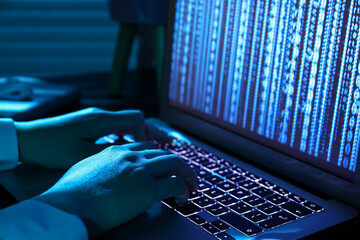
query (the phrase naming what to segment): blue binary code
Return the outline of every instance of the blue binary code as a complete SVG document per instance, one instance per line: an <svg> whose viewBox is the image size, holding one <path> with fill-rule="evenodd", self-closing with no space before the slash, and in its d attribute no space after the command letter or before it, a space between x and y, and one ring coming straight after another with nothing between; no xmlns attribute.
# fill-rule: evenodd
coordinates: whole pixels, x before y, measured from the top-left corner
<svg viewBox="0 0 360 240"><path fill-rule="evenodd" d="M259 1L245 0L177 0L173 38L169 99L171 105L179 108L252 139L307 161L315 161L333 166L346 172L354 173L357 165L360 135L360 120L358 116L360 109L360 63L359 59L360 39L360 0L339 1L321 0L263 0Z"/></svg>

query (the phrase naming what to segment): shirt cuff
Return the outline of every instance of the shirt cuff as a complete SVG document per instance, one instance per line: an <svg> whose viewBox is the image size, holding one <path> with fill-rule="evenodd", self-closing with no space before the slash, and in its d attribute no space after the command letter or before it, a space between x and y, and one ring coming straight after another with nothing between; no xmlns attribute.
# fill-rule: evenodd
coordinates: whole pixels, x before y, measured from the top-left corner
<svg viewBox="0 0 360 240"><path fill-rule="evenodd" d="M19 154L17 136L15 125L13 120L9 118L4 118L6 119L0 119L0 170L6 170L11 169L16 167L19 158Z"/></svg>
<svg viewBox="0 0 360 240"><path fill-rule="evenodd" d="M27 200L4 209L0 211L0 238L9 239L57 239L61 240L66 239L70 240L81 239L88 239L87 231L84 224L78 217L36 200Z"/></svg>

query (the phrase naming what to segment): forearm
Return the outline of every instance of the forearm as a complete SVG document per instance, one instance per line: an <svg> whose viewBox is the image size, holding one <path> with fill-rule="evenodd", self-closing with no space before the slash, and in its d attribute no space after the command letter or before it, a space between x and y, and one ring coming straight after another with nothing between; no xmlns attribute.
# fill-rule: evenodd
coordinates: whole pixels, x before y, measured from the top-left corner
<svg viewBox="0 0 360 240"><path fill-rule="evenodd" d="M72 239L76 240L88 238L85 227L80 218L38 201L28 200L4 209L0 211L0 238L9 239Z"/></svg>

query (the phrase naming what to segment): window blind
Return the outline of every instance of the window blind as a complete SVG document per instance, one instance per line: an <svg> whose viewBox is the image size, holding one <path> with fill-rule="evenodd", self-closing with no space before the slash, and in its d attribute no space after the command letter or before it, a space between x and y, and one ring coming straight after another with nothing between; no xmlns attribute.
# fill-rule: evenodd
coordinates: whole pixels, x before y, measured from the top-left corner
<svg viewBox="0 0 360 240"><path fill-rule="evenodd" d="M38 77L66 75L94 72L110 71L117 33L118 25L110 19L107 0L0 0L0 76L13 75L22 75Z"/></svg>

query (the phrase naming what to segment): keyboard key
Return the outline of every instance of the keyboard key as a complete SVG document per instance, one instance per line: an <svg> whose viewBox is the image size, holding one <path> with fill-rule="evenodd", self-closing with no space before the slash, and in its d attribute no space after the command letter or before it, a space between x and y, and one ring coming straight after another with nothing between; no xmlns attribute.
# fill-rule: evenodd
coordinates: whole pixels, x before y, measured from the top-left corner
<svg viewBox="0 0 360 240"><path fill-rule="evenodd" d="M229 211L227 208L222 205L221 205L217 203L218 204L215 204L209 207L205 208L205 210L209 212L211 214L215 216L218 216L225 213Z"/></svg>
<svg viewBox="0 0 360 240"><path fill-rule="evenodd" d="M182 154L182 156L186 158L191 160L197 157L197 154L189 149L187 149L185 153Z"/></svg>
<svg viewBox="0 0 360 240"><path fill-rule="evenodd" d="M216 198L220 197L224 195L224 192L222 190L215 188L211 188L211 189L204 191L205 192L203 193L211 198Z"/></svg>
<svg viewBox="0 0 360 240"><path fill-rule="evenodd" d="M217 203L218 202L226 206L232 205L239 202L238 201L236 198L235 198L229 195L224 195L226 196L223 196L217 199Z"/></svg>
<svg viewBox="0 0 360 240"><path fill-rule="evenodd" d="M180 204L176 202L174 197L170 197L172 198L168 198L161 201L166 205L171 208L175 208L181 206Z"/></svg>
<svg viewBox="0 0 360 240"><path fill-rule="evenodd" d="M304 203L304 207L305 206L316 212L319 212L323 210L323 207L320 206L312 202L308 201Z"/></svg>
<svg viewBox="0 0 360 240"><path fill-rule="evenodd" d="M307 200L295 194L291 194L287 196L289 197L288 198L298 203L303 203Z"/></svg>
<svg viewBox="0 0 360 240"><path fill-rule="evenodd" d="M272 215L272 218L259 223L259 226L264 228L268 230L284 224L294 220L297 218L290 213L283 211Z"/></svg>
<svg viewBox="0 0 360 240"><path fill-rule="evenodd" d="M225 231L230 229L230 228L227 224L220 220L216 220L212 222L211 223L211 224L218 228L220 231Z"/></svg>
<svg viewBox="0 0 360 240"><path fill-rule="evenodd" d="M206 223L201 226L201 227L208 232L213 235L214 235L220 232L221 231L214 226L208 223Z"/></svg>
<svg viewBox="0 0 360 240"><path fill-rule="evenodd" d="M219 160L219 163L222 163L220 164L226 168L231 168L238 167L234 164L229 162L222 159L223 160Z"/></svg>
<svg viewBox="0 0 360 240"><path fill-rule="evenodd" d="M206 177L203 179L211 184L216 184L224 181L223 179L217 176L214 175Z"/></svg>
<svg viewBox="0 0 360 240"><path fill-rule="evenodd" d="M270 190L264 187L260 187L252 190L250 191L261 197L265 197L270 195L273 194L273 191Z"/></svg>
<svg viewBox="0 0 360 240"><path fill-rule="evenodd" d="M263 186L267 188L271 188L275 187L275 184L272 183L264 179L262 179L259 181L257 182L259 183Z"/></svg>
<svg viewBox="0 0 360 240"><path fill-rule="evenodd" d="M209 155L211 156L208 156L211 160L219 163L225 161L223 159L219 157L214 155Z"/></svg>
<svg viewBox="0 0 360 240"><path fill-rule="evenodd" d="M249 205L245 203L241 202L242 203L238 203L234 205L230 206L230 210L231 209L237 213L240 214L241 214L254 210L252 209L254 208Z"/></svg>
<svg viewBox="0 0 360 240"><path fill-rule="evenodd" d="M247 179L243 176L238 174L234 174L226 176L226 179L234 183L236 183L241 182L246 180Z"/></svg>
<svg viewBox="0 0 360 240"><path fill-rule="evenodd" d="M224 182L216 184L217 187L224 191L229 191L237 188L238 187L234 184L229 182Z"/></svg>
<svg viewBox="0 0 360 240"><path fill-rule="evenodd" d="M302 217L306 216L313 213L312 212L312 211L307 208L304 207L299 204L292 201L285 203L281 206L281 207L290 212L294 214L294 215L298 217Z"/></svg>
<svg viewBox="0 0 360 240"><path fill-rule="evenodd" d="M196 165L191 163L192 164L188 164L189 167L194 171L201 169L200 168L200 167Z"/></svg>
<svg viewBox="0 0 360 240"><path fill-rule="evenodd" d="M192 161L187 164L192 165L196 167L191 167L195 170L193 171L197 170L200 170L201 168L201 164L195 161Z"/></svg>
<svg viewBox="0 0 360 240"><path fill-rule="evenodd" d="M276 205L279 205L284 203L288 201L288 199L278 194L276 194L266 197L267 200L272 203Z"/></svg>
<svg viewBox="0 0 360 240"><path fill-rule="evenodd" d="M212 156L212 154L204 150L199 147L199 148L196 149L196 150L198 154L198 155L207 156L207 157Z"/></svg>
<svg viewBox="0 0 360 240"><path fill-rule="evenodd" d="M236 166L231 169L241 174L246 174L244 173L248 172L243 169L237 166Z"/></svg>
<svg viewBox="0 0 360 240"><path fill-rule="evenodd" d="M202 178L213 175L209 172L203 169L201 169L194 172L198 175L196 176L198 176Z"/></svg>
<svg viewBox="0 0 360 240"><path fill-rule="evenodd" d="M233 174L233 171L228 168L221 168L217 170L216 169L215 173L224 177L228 176L229 175Z"/></svg>
<svg viewBox="0 0 360 240"><path fill-rule="evenodd" d="M173 145L168 147L170 147L170 148L169 150L175 154L179 154L187 152L185 151L187 150L183 147L181 146L177 146Z"/></svg>
<svg viewBox="0 0 360 240"><path fill-rule="evenodd" d="M187 217L188 216L201 212L201 208L200 208L192 203L189 203L189 204L175 208L175 210L181 214L182 215Z"/></svg>
<svg viewBox="0 0 360 240"><path fill-rule="evenodd" d="M201 151L201 148L195 145L191 144L189 144L187 145L187 143L185 143L183 144L188 146L188 148L195 152Z"/></svg>
<svg viewBox="0 0 360 240"><path fill-rule="evenodd" d="M230 212L220 216L219 218L235 228L243 233L248 236L253 236L259 233L263 232L263 230L251 222L236 214L232 212Z"/></svg>
<svg viewBox="0 0 360 240"><path fill-rule="evenodd" d="M191 162L193 163L195 162L199 165L203 165L211 163L210 160L204 157L193 157Z"/></svg>
<svg viewBox="0 0 360 240"><path fill-rule="evenodd" d="M249 179L256 181L254 180L258 180L262 179L258 176L252 173L248 172L244 174L247 178L251 178Z"/></svg>
<svg viewBox="0 0 360 240"><path fill-rule="evenodd" d="M290 194L290 191L289 191L278 186L277 186L273 188L273 190L281 195L285 196L286 195Z"/></svg>
<svg viewBox="0 0 360 240"><path fill-rule="evenodd" d="M266 203L264 204L259 206L256 208L263 212L269 215L274 213L280 211L280 208L279 207L274 205L270 203Z"/></svg>
<svg viewBox="0 0 360 240"><path fill-rule="evenodd" d="M254 207L255 206L259 205L265 202L265 200L254 195L255 196L251 196L243 199L243 201L250 205Z"/></svg>
<svg viewBox="0 0 360 240"><path fill-rule="evenodd" d="M227 233L225 232L221 232L223 233L219 233L215 236L220 240L237 240L231 236Z"/></svg>
<svg viewBox="0 0 360 240"><path fill-rule="evenodd" d="M248 190L250 190L258 187L259 185L256 183L250 180L246 180L248 181L245 181L238 183L240 186Z"/></svg>
<svg viewBox="0 0 360 240"><path fill-rule="evenodd" d="M193 151L197 151L197 149L201 149L202 148L195 146L197 145L191 144L189 144L184 142L183 145L185 145L190 149Z"/></svg>
<svg viewBox="0 0 360 240"><path fill-rule="evenodd" d="M222 168L220 165L214 162L206 164L204 164L203 167L211 171L212 171Z"/></svg>
<svg viewBox="0 0 360 240"><path fill-rule="evenodd" d="M235 197L239 199L240 199L250 196L251 194L250 192L244 189L240 188L236 189L232 191L231 191L228 193Z"/></svg>
<svg viewBox="0 0 360 240"><path fill-rule="evenodd" d="M203 181L199 181L198 186L198 191L204 191L209 189L213 186L207 182Z"/></svg>
<svg viewBox="0 0 360 240"><path fill-rule="evenodd" d="M203 196L197 199L193 200L193 204L194 203L200 207L202 208L210 206L216 203L215 202L215 201L205 196Z"/></svg>
<svg viewBox="0 0 360 240"><path fill-rule="evenodd" d="M197 225L201 225L206 223L206 220L199 216L200 215L194 214L196 215L192 215L187 218Z"/></svg>
<svg viewBox="0 0 360 240"><path fill-rule="evenodd" d="M189 196L189 200L192 200L198 198L202 196L201 192L196 191L192 191L194 192L191 192Z"/></svg>
<svg viewBox="0 0 360 240"><path fill-rule="evenodd" d="M253 210L255 211L252 211L248 213L244 214L245 215L243 216L251 221L256 223L262 221L269 218L268 217L266 214L262 213L259 211L257 210Z"/></svg>

